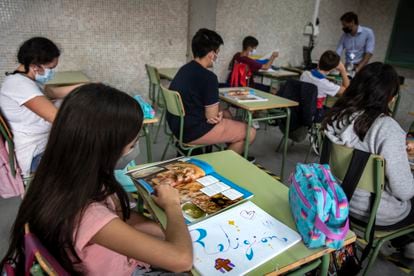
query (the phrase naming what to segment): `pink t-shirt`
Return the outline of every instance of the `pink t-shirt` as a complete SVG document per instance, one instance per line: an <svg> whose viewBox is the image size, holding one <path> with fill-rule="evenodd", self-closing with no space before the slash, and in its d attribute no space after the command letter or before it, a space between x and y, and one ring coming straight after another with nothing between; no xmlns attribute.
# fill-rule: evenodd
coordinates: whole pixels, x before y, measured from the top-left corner
<svg viewBox="0 0 414 276"><path fill-rule="evenodd" d="M75 234L75 249L82 262L83 267L87 270L86 275L131 275L138 265L142 263L115 252L99 245L89 243L89 242L97 232L113 219L118 218L118 216L115 212L115 206L112 200L109 198L104 202L97 203L96 202L89 205L83 215L77 234Z"/></svg>

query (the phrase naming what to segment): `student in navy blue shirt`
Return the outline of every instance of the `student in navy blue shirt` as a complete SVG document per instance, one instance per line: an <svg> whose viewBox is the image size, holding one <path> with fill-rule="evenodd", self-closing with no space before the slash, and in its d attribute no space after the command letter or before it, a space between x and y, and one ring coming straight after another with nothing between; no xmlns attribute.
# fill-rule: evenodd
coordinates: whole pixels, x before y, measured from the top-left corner
<svg viewBox="0 0 414 276"><path fill-rule="evenodd" d="M243 152L246 135L247 125L242 122L232 120L230 112L219 109L219 101L218 80L216 75L208 69L212 67L216 60L218 55L220 46L223 42L222 38L216 32L206 29L199 29L192 40L192 50L194 59L190 62L180 68L170 85L170 89L180 93L185 108L184 127L184 135L183 139L185 143L196 144L204 144L208 145L222 143L228 143L228 148L240 154ZM167 121L172 132L177 136L179 135L179 117L167 113ZM255 131L252 127L250 130L250 143L252 143L255 137Z"/></svg>

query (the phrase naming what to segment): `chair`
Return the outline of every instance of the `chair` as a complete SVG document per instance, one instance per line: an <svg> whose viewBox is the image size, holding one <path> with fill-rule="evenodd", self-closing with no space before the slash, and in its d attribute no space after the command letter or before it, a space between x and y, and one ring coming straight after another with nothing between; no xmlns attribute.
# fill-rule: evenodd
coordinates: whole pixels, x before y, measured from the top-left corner
<svg viewBox="0 0 414 276"><path fill-rule="evenodd" d="M181 154L186 156L190 156L192 152L196 149L202 149L211 145L194 145L188 144L183 142L184 130L184 122L185 112L183 103L180 95L178 92L170 90L166 88L161 85L160 87L166 106L166 110L173 115L179 117L180 119L179 135L177 138L173 133L165 133L170 136L167 143L162 156L162 160L164 160L166 154L170 144L176 147L177 151ZM218 147L222 150L224 148L221 146Z"/></svg>
<svg viewBox="0 0 414 276"><path fill-rule="evenodd" d="M56 260L47 250L41 243L37 237L32 233L30 231L28 222L25 225L24 246L25 262L24 260L25 270L25 275L30 275L41 276L45 275L54 276L69 276L69 273L64 270L64 269ZM12 263L6 263L3 268L4 275L9 276L15 275L15 269Z"/></svg>
<svg viewBox="0 0 414 276"><path fill-rule="evenodd" d="M381 247L387 241L414 232L414 224L397 230L387 231L381 231L375 230L375 220L377 211L381 198L382 191L384 190L385 178L385 162L382 156L371 154L370 155L361 176L356 179L357 183L357 188L370 192L372 196L370 217L367 223L361 224L361 222L357 222L351 218L351 228L362 240L368 244L365 248L369 248L363 253L362 261L365 254L368 258L368 263L363 272L365 276L374 263ZM354 149L331 143L331 149L328 158L332 173L341 181L343 181L351 164L352 157L355 151ZM325 140L321 155L324 156L325 146Z"/></svg>
<svg viewBox="0 0 414 276"><path fill-rule="evenodd" d="M284 133L285 129L285 122L281 120L279 127L284 135L277 149L278 152L285 138L289 138L295 142L300 142L305 139L310 129L315 125L313 120L316 113L316 108L317 88L315 85L297 80L292 79L288 79L284 85L282 85L278 93L278 96L298 102L298 106L290 108L291 112L290 128L289 134Z"/></svg>
<svg viewBox="0 0 414 276"><path fill-rule="evenodd" d="M161 110L161 114L158 126L154 136L154 141L153 139L154 145L157 141L157 140L161 126L161 125L165 123L165 113L166 113L164 101L163 97L160 94L160 77L157 69L151 65L145 64L146 69L149 80L149 99L151 100L151 104L152 106L156 106L156 111Z"/></svg>

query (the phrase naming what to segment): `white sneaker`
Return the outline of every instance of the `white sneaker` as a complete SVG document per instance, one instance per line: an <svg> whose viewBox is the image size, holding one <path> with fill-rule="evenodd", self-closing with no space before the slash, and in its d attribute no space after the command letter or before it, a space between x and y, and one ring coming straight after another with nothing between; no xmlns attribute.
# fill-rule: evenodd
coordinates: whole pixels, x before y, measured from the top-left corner
<svg viewBox="0 0 414 276"><path fill-rule="evenodd" d="M398 252L399 250L395 247L392 245L390 241L388 241L384 243L380 249L380 254L386 257Z"/></svg>
<svg viewBox="0 0 414 276"><path fill-rule="evenodd" d="M253 121L252 123L252 127L256 129L260 129L260 125L258 121Z"/></svg>
<svg viewBox="0 0 414 276"><path fill-rule="evenodd" d="M410 243L405 246L404 247L404 257L410 259L414 259L414 242L412 242Z"/></svg>

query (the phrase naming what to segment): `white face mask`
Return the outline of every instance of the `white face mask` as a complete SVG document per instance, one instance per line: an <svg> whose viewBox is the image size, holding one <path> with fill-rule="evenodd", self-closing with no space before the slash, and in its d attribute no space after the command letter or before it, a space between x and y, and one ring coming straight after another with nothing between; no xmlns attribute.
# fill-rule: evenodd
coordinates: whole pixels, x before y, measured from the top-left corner
<svg viewBox="0 0 414 276"><path fill-rule="evenodd" d="M214 58L212 58L212 65L210 66L214 67L217 67L218 58L218 54L214 53L212 54L216 57Z"/></svg>
<svg viewBox="0 0 414 276"><path fill-rule="evenodd" d="M254 49L248 53L250 54L248 55L255 55L257 53L256 49Z"/></svg>
<svg viewBox="0 0 414 276"><path fill-rule="evenodd" d="M139 143L136 143L134 147L129 152L122 156L120 158L117 162L115 166L115 170L121 170L123 169L132 161L138 156L140 152Z"/></svg>

